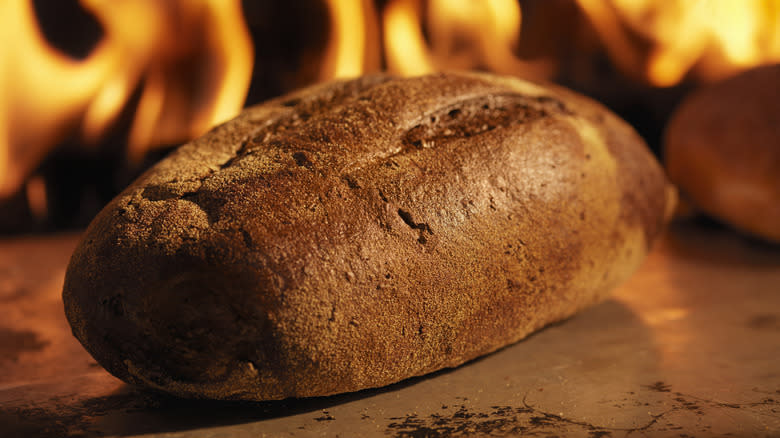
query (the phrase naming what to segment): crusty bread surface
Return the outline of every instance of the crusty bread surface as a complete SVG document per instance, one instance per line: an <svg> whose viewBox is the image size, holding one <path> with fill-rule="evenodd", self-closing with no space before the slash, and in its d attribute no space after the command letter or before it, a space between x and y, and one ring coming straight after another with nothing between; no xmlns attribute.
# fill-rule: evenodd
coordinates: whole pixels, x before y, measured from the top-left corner
<svg viewBox="0 0 780 438"><path fill-rule="evenodd" d="M235 119L180 148L137 180L97 215L72 257L62 292L66 313L75 335L103 367L123 380L186 397L261 400L327 395L381 386L458 365L522 339L530 333L601 300L636 269L663 227L675 200L663 172L634 130L600 105L569 91L486 74L448 73L404 79L381 75L317 85L248 109Z"/></svg>

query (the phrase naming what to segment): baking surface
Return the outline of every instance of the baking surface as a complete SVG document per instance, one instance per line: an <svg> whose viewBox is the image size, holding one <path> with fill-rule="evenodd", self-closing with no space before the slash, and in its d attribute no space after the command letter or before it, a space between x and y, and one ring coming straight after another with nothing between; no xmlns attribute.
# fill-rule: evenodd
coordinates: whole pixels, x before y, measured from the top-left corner
<svg viewBox="0 0 780 438"><path fill-rule="evenodd" d="M271 436L514 436L518 435L596 437L780 436L780 248L753 242L711 225L677 224L656 247L639 272L609 300L562 323L551 326L525 340L465 366L380 389L325 398L262 403L223 403L180 400L132 388L104 372L72 337L63 313L60 293L68 257L78 241L78 234L0 240L0 437L71 436L215 436L248 437Z"/></svg>

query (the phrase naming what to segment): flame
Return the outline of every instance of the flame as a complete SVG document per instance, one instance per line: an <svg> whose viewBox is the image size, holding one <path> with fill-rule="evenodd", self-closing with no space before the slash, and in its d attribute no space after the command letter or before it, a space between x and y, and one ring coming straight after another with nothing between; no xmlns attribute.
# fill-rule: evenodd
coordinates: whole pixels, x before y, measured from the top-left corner
<svg viewBox="0 0 780 438"><path fill-rule="evenodd" d="M0 198L9 195L20 186L26 176L78 117L78 113L84 111L89 100L98 90L100 78L105 77L109 70L103 58L98 58L89 63L82 65L62 55L49 47L37 27L31 3L20 1L2 3L0 7L4 21L0 33L4 41L13 41L13 44L4 44L0 58L0 93Z"/></svg>
<svg viewBox="0 0 780 438"><path fill-rule="evenodd" d="M31 0L0 1L0 37L13 42L0 49L0 200L21 189L37 165L66 135L77 133L90 145L101 140L128 106L132 96L138 96L128 139L128 159L136 162L153 146L180 143L235 115L241 109L249 84L253 63L253 48L239 0L80 0L80 5L98 19L105 33L95 48L84 60L72 59L50 46L39 30ZM515 0L321 0L329 13L330 28L318 80L351 77L384 68L396 74L415 75L448 69L482 70L534 79L550 80L566 59L521 59L518 55L523 17L522 3ZM576 0L582 13L587 17L612 61L622 72L657 86L669 86L689 77L703 81L716 80L761 63L780 62L780 0ZM28 194L42 192L37 181L27 188ZM550 28L550 37L561 33L559 29ZM566 41L576 51L578 41Z"/></svg>
<svg viewBox="0 0 780 438"><path fill-rule="evenodd" d="M519 43L522 16L520 7L516 0L429 0L425 5L419 0L391 0L384 9L383 20L385 30L384 39L388 69L402 75L414 75L449 69L478 69L539 79L550 77L552 68L548 61L529 62L519 59L515 53ZM427 29L430 36L428 43L423 33L423 28ZM427 14L423 15L423 6L426 6Z"/></svg>
<svg viewBox="0 0 780 438"><path fill-rule="evenodd" d="M80 4L97 18L106 33L96 47L84 60L71 59L50 46L39 30L30 1L3 2L0 6L0 36L14 44L5 44L0 56L0 199L13 193L47 153L68 133L78 129L87 142L94 143L112 126L134 92L140 89L140 98L128 139L128 158L138 161L150 146L184 141L233 116L241 109L249 84L253 62L253 46L242 15L240 1L212 0L82 0Z"/></svg>
<svg viewBox="0 0 780 438"><path fill-rule="evenodd" d="M367 71L374 71L379 69L379 51L377 33L378 24L376 18L376 14L373 4L370 0L326 0L326 5L330 13L330 22L331 34L324 56L325 61L321 71L321 79L344 78L355 77Z"/></svg>
<svg viewBox="0 0 780 438"><path fill-rule="evenodd" d="M422 22L420 2L413 0L395 0L386 6L384 14L385 37L384 41L387 53L388 70L404 75L418 75L434 71L435 67L431 55L426 49L426 45L420 24Z"/></svg>
<svg viewBox="0 0 780 438"><path fill-rule="evenodd" d="M578 0L578 4L593 24L612 60L624 71L657 86L677 85L689 72L702 81L719 80L753 66L780 61L780 0L695 0L671 0L663 1L641 0Z"/></svg>

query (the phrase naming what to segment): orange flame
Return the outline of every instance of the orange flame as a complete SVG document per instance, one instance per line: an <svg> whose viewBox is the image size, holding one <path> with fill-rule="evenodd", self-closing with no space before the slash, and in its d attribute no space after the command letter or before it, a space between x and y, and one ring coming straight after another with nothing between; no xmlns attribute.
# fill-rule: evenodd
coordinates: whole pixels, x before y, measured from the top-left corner
<svg viewBox="0 0 780 438"><path fill-rule="evenodd" d="M0 140L0 198L9 195L19 187L25 177L69 127L76 123L79 113L84 111L91 96L95 94L100 84L99 79L106 76L109 68L102 57L81 65L50 48L38 30L31 4L27 2L3 2L0 8L4 22L0 29L3 41L13 41L13 44L5 44L0 59Z"/></svg>
<svg viewBox="0 0 780 438"><path fill-rule="evenodd" d="M68 133L78 132L91 144L103 137L135 92L141 93L128 138L128 158L137 161L151 146L185 141L239 112L249 85L254 51L242 13L240 0L81 0L81 5L96 17L106 33L95 49L85 60L73 60L51 47L39 31L30 0L0 2L0 37L13 42L0 49L0 199L18 190L44 156ZM448 69L478 69L536 79L552 79L560 59L524 60L517 55L523 14L518 0L321 0L329 12L330 30L318 79L355 76L384 68L400 75L413 75ZM656 86L674 85L688 75L700 80L715 80L760 63L780 62L780 0L576 0L615 64L624 72ZM551 36L560 30L548 29Z"/></svg>
<svg viewBox="0 0 780 438"><path fill-rule="evenodd" d="M658 86L669 86L679 83L689 72L703 81L719 80L752 66L780 61L780 0L716 0L702 1L680 0L655 1L647 0L578 0L579 5L592 22L613 61L624 71Z"/></svg>
<svg viewBox="0 0 780 438"><path fill-rule="evenodd" d="M253 48L243 17L239 0L228 1L218 0L82 0L82 6L93 13L106 33L93 52L84 61L71 59L50 46L39 31L30 1L3 2L0 6L0 36L14 44L6 44L0 57L0 163L0 198L13 193L45 155L69 132L77 128L89 143L98 140L113 123L133 93L140 87L141 93L130 133L128 155L131 160L138 160L150 146L183 141L200 134L210 127L235 115L241 108L248 88L253 62Z"/></svg>
<svg viewBox="0 0 780 438"><path fill-rule="evenodd" d="M355 77L368 71L375 71L379 69L378 25L375 10L371 0L326 0L330 15L330 28L332 29L328 44L325 50L324 63L322 67L320 77L324 80L335 78L342 78Z"/></svg>
<svg viewBox="0 0 780 438"><path fill-rule="evenodd" d="M420 0L391 0L384 10L383 19L385 30L384 40L388 70L404 75L413 75L448 69L479 69L531 78L548 78L552 72L552 66L549 61L523 61L514 54L520 41L521 9L516 0L431 0L426 3L428 13L423 18L423 5ZM424 26L429 31L430 43L423 34Z"/></svg>

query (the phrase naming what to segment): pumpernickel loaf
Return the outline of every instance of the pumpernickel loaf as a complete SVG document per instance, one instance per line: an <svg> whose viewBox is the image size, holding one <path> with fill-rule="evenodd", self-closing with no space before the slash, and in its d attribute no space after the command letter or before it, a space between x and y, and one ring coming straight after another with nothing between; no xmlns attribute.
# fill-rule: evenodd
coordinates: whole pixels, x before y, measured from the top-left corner
<svg viewBox="0 0 780 438"><path fill-rule="evenodd" d="M104 368L122 379L186 397L261 400L325 395L381 386L462 363L508 345L603 298L635 270L662 229L674 200L662 170L633 129L598 104L566 90L543 87L515 79L470 73L446 73L407 79L373 76L315 86L246 110L237 118L182 147L137 180L100 213L88 229L68 268L63 293L66 313L75 335Z"/></svg>

